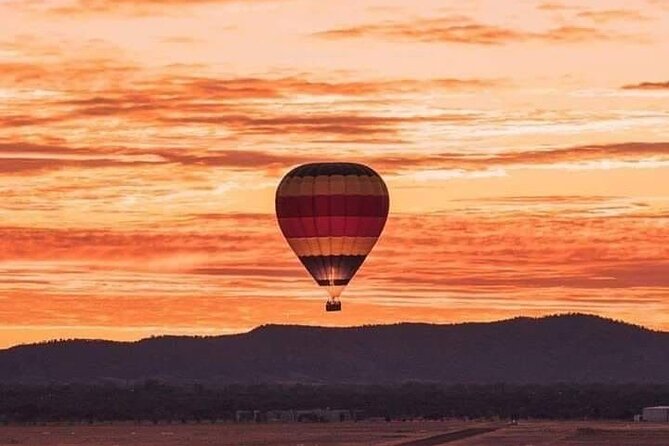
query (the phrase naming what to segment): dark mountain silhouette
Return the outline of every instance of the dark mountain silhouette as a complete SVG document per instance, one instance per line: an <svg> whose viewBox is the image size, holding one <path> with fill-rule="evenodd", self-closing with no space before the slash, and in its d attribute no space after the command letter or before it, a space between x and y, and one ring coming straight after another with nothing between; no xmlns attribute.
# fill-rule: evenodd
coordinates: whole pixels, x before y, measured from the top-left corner
<svg viewBox="0 0 669 446"><path fill-rule="evenodd" d="M55 341L0 350L0 380L4 382L45 383L113 381L127 382L154 379L175 383L197 382L217 384L236 383L392 383L410 381L453 383L532 383L543 384L559 382L584 383L669 383L669 334L589 315L572 314L535 319L520 318L490 323L471 323L447 325L405 324L343 328L265 325L243 334L212 337L157 337L130 343L93 340Z"/></svg>

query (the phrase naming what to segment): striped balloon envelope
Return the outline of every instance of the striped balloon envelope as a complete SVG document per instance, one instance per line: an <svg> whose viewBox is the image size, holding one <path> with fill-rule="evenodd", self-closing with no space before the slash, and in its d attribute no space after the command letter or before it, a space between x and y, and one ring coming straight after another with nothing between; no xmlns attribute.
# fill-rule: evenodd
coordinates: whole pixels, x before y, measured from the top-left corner
<svg viewBox="0 0 669 446"><path fill-rule="evenodd" d="M285 175L276 191L276 212L280 228L288 243L318 285L325 288L330 297L325 309L338 311L341 307L338 298L362 264L376 243L385 225L389 208L388 190L382 178L372 169L364 165L355 163L312 163L298 166Z"/></svg>

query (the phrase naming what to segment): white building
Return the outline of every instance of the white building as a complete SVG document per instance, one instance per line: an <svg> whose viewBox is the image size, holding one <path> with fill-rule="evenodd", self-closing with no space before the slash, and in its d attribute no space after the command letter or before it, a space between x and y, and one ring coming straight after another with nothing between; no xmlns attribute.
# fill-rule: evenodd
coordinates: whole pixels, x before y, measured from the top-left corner
<svg viewBox="0 0 669 446"><path fill-rule="evenodd" d="M643 409L642 416L643 421L652 422L669 422L669 406L657 406L653 407L647 407Z"/></svg>

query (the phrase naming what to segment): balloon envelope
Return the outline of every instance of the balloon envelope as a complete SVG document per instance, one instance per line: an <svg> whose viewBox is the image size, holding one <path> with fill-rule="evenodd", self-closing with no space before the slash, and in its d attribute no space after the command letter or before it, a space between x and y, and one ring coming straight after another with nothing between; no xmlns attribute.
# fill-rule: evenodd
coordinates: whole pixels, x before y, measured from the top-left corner
<svg viewBox="0 0 669 446"><path fill-rule="evenodd" d="M338 297L360 267L380 236L387 218L389 206L389 197L387 188L381 177L369 167L354 163L312 163L299 166L289 172L281 181L276 192L276 212L280 228L290 246L319 286L324 287L332 299Z"/></svg>

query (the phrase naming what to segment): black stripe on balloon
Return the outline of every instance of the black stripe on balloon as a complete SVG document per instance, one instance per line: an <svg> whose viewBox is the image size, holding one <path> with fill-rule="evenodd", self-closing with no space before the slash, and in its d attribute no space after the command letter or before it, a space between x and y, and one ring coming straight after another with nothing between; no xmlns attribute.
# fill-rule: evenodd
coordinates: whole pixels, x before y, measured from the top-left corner
<svg viewBox="0 0 669 446"><path fill-rule="evenodd" d="M326 175L354 175L379 176L376 172L370 168L361 164L353 163L312 163L299 166L290 171L286 176L289 177L300 177Z"/></svg>
<svg viewBox="0 0 669 446"><path fill-rule="evenodd" d="M333 283L337 286L337 280L350 280L355 274L366 258L366 255L340 255L338 256L332 255L330 256L300 256L299 259L315 280L321 285L326 285L330 283L328 275L332 274L338 278Z"/></svg>
<svg viewBox="0 0 669 446"><path fill-rule="evenodd" d="M331 284L329 280L318 280L316 281L319 286L344 286L348 285L351 279L336 279Z"/></svg>

